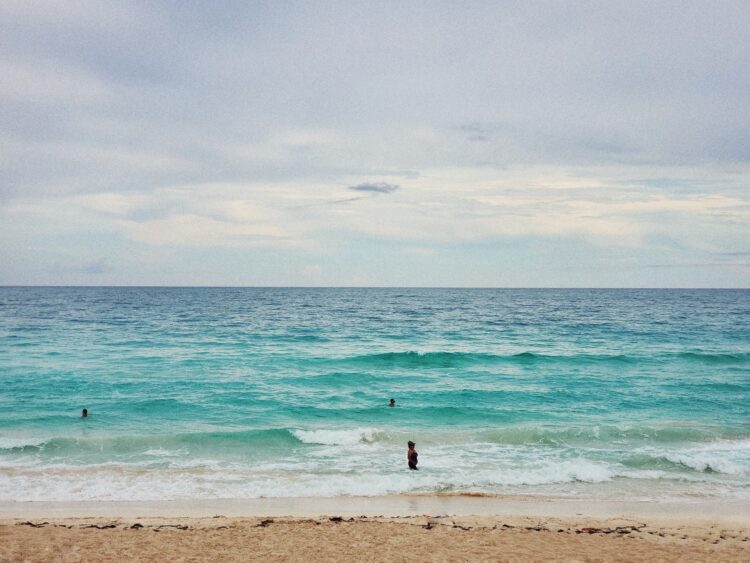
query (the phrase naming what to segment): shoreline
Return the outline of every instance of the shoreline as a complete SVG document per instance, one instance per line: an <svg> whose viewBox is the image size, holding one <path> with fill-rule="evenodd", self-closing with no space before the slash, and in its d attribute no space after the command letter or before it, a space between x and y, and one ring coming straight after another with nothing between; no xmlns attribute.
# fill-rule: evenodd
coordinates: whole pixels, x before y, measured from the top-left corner
<svg viewBox="0 0 750 563"><path fill-rule="evenodd" d="M235 518L246 517L277 517L304 518L332 516L352 517L359 516L396 518L446 515L462 517L534 517L611 519L616 518L647 518L653 521L667 521L712 522L750 526L750 502L721 499L700 499L660 501L630 501L603 499L579 499L516 495L436 494L402 494L370 497L345 496L331 497L285 497L242 499L197 499L160 501L78 501L26 502L0 501L0 521L33 518L207 518L219 515Z"/></svg>

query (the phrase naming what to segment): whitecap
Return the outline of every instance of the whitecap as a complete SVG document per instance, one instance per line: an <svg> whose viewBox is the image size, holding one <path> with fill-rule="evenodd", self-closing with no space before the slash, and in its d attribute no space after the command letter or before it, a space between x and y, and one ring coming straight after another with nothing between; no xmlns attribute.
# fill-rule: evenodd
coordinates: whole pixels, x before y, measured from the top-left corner
<svg viewBox="0 0 750 563"><path fill-rule="evenodd" d="M375 440L379 430L372 428L356 428L354 429L328 429L306 430L293 430L292 433L300 440L305 443L311 444L330 445L353 445L361 443L370 443Z"/></svg>

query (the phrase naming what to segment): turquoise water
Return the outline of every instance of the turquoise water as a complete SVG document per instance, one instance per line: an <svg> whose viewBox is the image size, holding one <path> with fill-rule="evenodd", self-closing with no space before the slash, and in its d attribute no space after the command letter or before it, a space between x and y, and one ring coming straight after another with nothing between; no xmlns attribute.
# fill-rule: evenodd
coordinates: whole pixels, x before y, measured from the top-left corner
<svg viewBox="0 0 750 563"><path fill-rule="evenodd" d="M0 288L0 500L111 500L296 496L368 495L410 492L477 492L609 498L750 497L750 290L560 290L181 288L4 288ZM406 470L406 440L417 441L421 471ZM90 409L88 419L79 418L82 407ZM398 407L386 406L392 396Z"/></svg>

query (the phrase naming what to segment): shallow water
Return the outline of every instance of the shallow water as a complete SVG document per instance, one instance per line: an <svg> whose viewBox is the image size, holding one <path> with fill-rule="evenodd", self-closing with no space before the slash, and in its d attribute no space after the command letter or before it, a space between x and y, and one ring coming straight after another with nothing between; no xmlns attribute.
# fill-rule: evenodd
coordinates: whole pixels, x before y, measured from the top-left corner
<svg viewBox="0 0 750 563"><path fill-rule="evenodd" d="M183 288L5 288L0 288L0 500L111 500L356 495L469 491L616 498L750 498L750 290L559 290ZM405 471L405 444L410 438L418 443L420 472ZM92 413L86 420L78 415L84 406ZM392 396L398 407L386 406Z"/></svg>

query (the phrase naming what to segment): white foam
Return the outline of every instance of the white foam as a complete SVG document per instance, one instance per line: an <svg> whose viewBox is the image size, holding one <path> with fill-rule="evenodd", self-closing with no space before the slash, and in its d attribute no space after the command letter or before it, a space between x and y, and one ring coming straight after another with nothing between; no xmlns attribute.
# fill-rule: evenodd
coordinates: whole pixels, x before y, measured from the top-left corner
<svg viewBox="0 0 750 563"><path fill-rule="evenodd" d="M540 492L586 491L591 487L609 484L618 474L615 467L579 460L540 463L535 467L506 465L501 468L472 469L465 466L447 470L426 465L418 472L410 472L399 457L383 460L361 459L359 464L332 465L321 462L310 468L309 460L296 465L292 462L251 467L236 465L218 468L209 466L186 468L173 467L152 469L142 467L58 468L25 468L21 470L0 469L0 501L155 500L284 497L321 497L351 495L373 496L414 492L471 491L495 493L510 492L532 494ZM662 488L658 479L645 486L657 492ZM706 484L696 481L693 486L704 492ZM679 490L688 490L691 482L681 482Z"/></svg>
<svg viewBox="0 0 750 563"><path fill-rule="evenodd" d="M378 430L373 428L353 428L355 429L330 430L326 429L314 430L295 430L291 432L304 443L326 445L353 445L361 443L370 443L375 440Z"/></svg>
<svg viewBox="0 0 750 563"><path fill-rule="evenodd" d="M45 443L46 439L42 438L20 437L0 437L0 449L5 449L20 448L30 446L39 446Z"/></svg>
<svg viewBox="0 0 750 563"><path fill-rule="evenodd" d="M155 457L165 457L169 458L187 455L188 451L184 449L176 450L169 450L162 448L153 448L143 452L143 456L144 455Z"/></svg>
<svg viewBox="0 0 750 563"><path fill-rule="evenodd" d="M746 439L738 440L717 440L707 444L694 445L668 451L663 454L665 458L674 463L678 463L697 471L707 473L714 472L734 476L750 476L750 440Z"/></svg>
<svg viewBox="0 0 750 563"><path fill-rule="evenodd" d="M718 474L670 469L637 469L620 464L621 451L603 457L601 450L575 450L536 446L483 443L424 445L420 450L420 472L408 472L402 435L369 428L317 430L296 430L295 435L311 447L289 449L287 454L264 459L236 456L229 458L193 457L179 449L154 448L122 461L109 459L97 464L90 459L64 458L10 454L0 456L0 501L69 500L156 500L361 495L368 496L414 492L468 491L492 493L555 494L583 494L587 491L612 491L627 498L636 487L642 497L657 497L664 494L714 494L737 497L748 490L747 472L750 443L723 442L648 453L669 456L702 470L707 462Z"/></svg>
<svg viewBox="0 0 750 563"><path fill-rule="evenodd" d="M95 466L46 466L9 470L0 466L0 499L20 501L39 500L166 500L192 498L239 498L354 495L372 496L410 492L434 492L450 490L475 490L489 492L500 492L510 487L525 489L530 486L563 482L596 482L609 480L613 474L612 468L584 460L569 460L561 463L553 459L531 460L518 464L508 459L478 467L474 457L427 451L427 461L432 454L441 464L427 465L418 472L407 471L405 456L377 449L363 450L357 455L341 455L340 448L323 448L331 454L315 460L287 458L264 464L219 463L215 460L191 460L182 467L177 462L164 467L106 464Z"/></svg>

